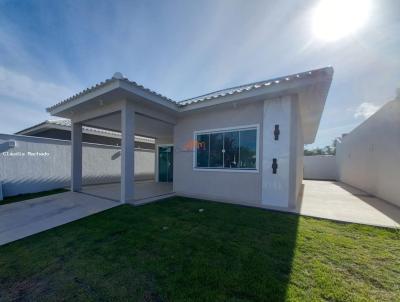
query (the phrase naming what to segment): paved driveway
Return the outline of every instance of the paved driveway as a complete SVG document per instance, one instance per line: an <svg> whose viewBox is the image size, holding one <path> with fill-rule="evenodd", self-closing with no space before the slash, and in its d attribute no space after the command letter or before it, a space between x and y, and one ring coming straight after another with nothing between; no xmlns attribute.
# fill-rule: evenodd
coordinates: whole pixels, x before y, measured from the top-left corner
<svg viewBox="0 0 400 302"><path fill-rule="evenodd" d="M316 217L331 219L341 221L358 223L378 226L393 227L400 227L400 208L373 196L365 192L340 182L328 181L317 181L305 180L303 183L303 197L301 203L296 211L301 214Z"/></svg>
<svg viewBox="0 0 400 302"><path fill-rule="evenodd" d="M94 214L119 205L119 203L112 201L84 194L68 192L57 194L4 205L0 205L0 245L8 243L45 230Z"/></svg>

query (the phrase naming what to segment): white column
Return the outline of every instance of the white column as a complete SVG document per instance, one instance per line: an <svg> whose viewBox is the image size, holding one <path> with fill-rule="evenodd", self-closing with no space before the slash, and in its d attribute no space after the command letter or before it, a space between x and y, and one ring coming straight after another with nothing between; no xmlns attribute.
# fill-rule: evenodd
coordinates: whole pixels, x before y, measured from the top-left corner
<svg viewBox="0 0 400 302"><path fill-rule="evenodd" d="M155 173L154 177L154 181L156 182L160 181L158 179L158 172L159 174L158 167L159 163L158 162L159 157L158 152L158 147L159 141L156 137L155 142L155 160L154 173Z"/></svg>
<svg viewBox="0 0 400 302"><path fill-rule="evenodd" d="M133 104L127 101L125 101L121 110L121 177L121 202L125 203L134 199L134 144L135 122L135 113Z"/></svg>
<svg viewBox="0 0 400 302"><path fill-rule="evenodd" d="M263 136L262 141L263 145L262 164L262 204L274 207L288 208L290 206L291 190L292 183L291 178L291 163L290 159L291 151L291 121L292 101L290 95L272 100L268 100L264 101L263 132ZM277 141L275 140L274 133L275 125L279 125L280 134ZM278 167L275 175L272 168L273 159L277 160Z"/></svg>
<svg viewBox="0 0 400 302"><path fill-rule="evenodd" d="M82 123L72 123L71 128L71 191L77 192L81 190L82 182Z"/></svg>

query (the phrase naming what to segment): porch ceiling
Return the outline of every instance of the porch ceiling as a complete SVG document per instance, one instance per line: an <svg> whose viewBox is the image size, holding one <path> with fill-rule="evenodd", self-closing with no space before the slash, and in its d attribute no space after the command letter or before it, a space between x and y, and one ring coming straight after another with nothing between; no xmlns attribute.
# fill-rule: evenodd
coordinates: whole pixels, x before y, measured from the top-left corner
<svg viewBox="0 0 400 302"><path fill-rule="evenodd" d="M173 124L169 123L137 113L135 116L135 134L155 138L173 138ZM114 113L103 116L98 117L84 122L84 125L97 128L115 131L121 132L121 112L114 112Z"/></svg>

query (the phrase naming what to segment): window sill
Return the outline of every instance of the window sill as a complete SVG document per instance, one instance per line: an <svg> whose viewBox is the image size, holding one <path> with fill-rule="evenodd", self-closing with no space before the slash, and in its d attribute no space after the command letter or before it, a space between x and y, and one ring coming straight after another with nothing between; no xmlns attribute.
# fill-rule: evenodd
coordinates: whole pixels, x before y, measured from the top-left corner
<svg viewBox="0 0 400 302"><path fill-rule="evenodd" d="M229 169L211 168L193 168L194 171L200 171L205 172L203 171L210 172L224 172L241 173L259 173L259 170L257 169Z"/></svg>

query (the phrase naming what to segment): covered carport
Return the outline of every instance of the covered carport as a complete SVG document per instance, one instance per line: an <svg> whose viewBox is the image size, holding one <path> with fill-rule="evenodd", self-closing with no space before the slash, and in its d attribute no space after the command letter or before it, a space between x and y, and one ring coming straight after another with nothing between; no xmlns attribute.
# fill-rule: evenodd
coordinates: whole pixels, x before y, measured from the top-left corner
<svg viewBox="0 0 400 302"><path fill-rule="evenodd" d="M135 168L134 143L134 135L155 138L156 148L160 145L173 145L173 133L176 122L176 104L171 100L123 78L121 74L117 73L112 78L82 92L47 109L49 113L55 116L71 119L71 191L94 195L126 203L142 202L149 199L160 197L164 197L173 193L173 182L159 183L157 173L154 182L141 183L135 182L134 175ZM120 153L121 171L120 183L86 186L82 186L82 125L108 130L121 132L121 149ZM158 163L156 155L156 164L154 168L157 172Z"/></svg>

